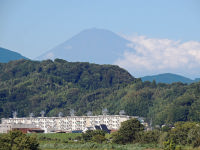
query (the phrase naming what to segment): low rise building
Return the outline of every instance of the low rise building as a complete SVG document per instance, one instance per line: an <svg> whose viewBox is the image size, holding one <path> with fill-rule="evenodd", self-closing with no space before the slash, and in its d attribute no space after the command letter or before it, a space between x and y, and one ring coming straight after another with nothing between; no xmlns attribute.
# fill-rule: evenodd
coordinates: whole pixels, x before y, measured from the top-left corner
<svg viewBox="0 0 200 150"><path fill-rule="evenodd" d="M23 132L24 133L33 133L31 132L38 133L42 133L45 131L39 128L36 128L34 125L30 124L16 124L8 123L10 124L3 123L1 124L0 125L0 133L7 133L12 130L19 130Z"/></svg>
<svg viewBox="0 0 200 150"><path fill-rule="evenodd" d="M61 131L70 132L76 130L83 130L88 127L93 127L96 125L105 124L108 128L110 130L116 130L120 128L121 122L123 122L131 118L136 118L138 117L123 115L100 115L96 116L77 116L57 117L35 117L15 118L2 118L2 128L4 125L4 129L2 129L2 131L6 131L8 129L9 131L9 124L13 125L14 124L28 124L32 125L36 128L40 128L44 130L47 133L55 131ZM6 126L7 124L8 126L8 127Z"/></svg>
<svg viewBox="0 0 200 150"><path fill-rule="evenodd" d="M2 123L4 124L0 124L0 133L8 133L11 129L12 131L12 125L10 124Z"/></svg>

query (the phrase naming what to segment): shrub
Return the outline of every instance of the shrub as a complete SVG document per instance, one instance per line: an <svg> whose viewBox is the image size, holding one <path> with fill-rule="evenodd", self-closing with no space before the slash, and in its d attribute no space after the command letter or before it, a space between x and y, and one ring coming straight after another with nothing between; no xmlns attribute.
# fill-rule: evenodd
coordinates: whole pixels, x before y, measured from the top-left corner
<svg viewBox="0 0 200 150"><path fill-rule="evenodd" d="M96 136L95 134L92 138L92 141L97 143L101 143L105 141L106 141L106 140L105 136L98 134Z"/></svg>
<svg viewBox="0 0 200 150"><path fill-rule="evenodd" d="M39 150L39 144L37 140L36 141L36 137L28 136L27 135L22 133L22 132L18 130L13 130L15 131L11 131L7 134L4 134L4 135L0 137L0 150Z"/></svg>
<svg viewBox="0 0 200 150"><path fill-rule="evenodd" d="M132 119L122 122L120 129L118 130L116 134L113 134L113 142L116 143L122 144L134 142L132 141L136 140L136 139L138 132L139 132L144 130L144 126L136 119Z"/></svg>
<svg viewBox="0 0 200 150"><path fill-rule="evenodd" d="M200 138L197 138L193 143L193 147L199 147L200 145Z"/></svg>
<svg viewBox="0 0 200 150"><path fill-rule="evenodd" d="M99 143L101 143L106 140L105 136L105 132L101 130L97 130L91 131L93 130L89 130L87 131L85 132L87 133L82 133L82 139L87 142L89 141L93 141Z"/></svg>
<svg viewBox="0 0 200 150"><path fill-rule="evenodd" d="M158 143L159 138L161 134L161 132L157 130L152 130L154 131L150 131L142 132L144 131L139 132L137 137L136 142L147 143Z"/></svg>
<svg viewBox="0 0 200 150"><path fill-rule="evenodd" d="M175 142L171 139L172 140L165 141L164 144L164 150L175 150L176 144L175 146Z"/></svg>

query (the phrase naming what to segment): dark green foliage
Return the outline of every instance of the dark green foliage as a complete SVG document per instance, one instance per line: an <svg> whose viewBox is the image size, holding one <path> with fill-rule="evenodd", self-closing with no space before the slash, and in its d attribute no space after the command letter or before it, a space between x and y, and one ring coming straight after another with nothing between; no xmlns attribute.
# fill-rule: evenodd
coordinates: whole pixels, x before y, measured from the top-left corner
<svg viewBox="0 0 200 150"><path fill-rule="evenodd" d="M79 116L90 110L98 114L100 113L105 104L102 101L108 100L110 95L122 87L136 80L126 71L116 66L108 65L100 65L85 63L71 63L57 58L54 62L50 60L39 62L24 60L15 61L5 64L0 64L1 67L0 72L0 117L11 117L12 111L16 110L19 117L26 116L31 112L34 112L37 117L41 110L45 110L47 116L56 116L61 110L65 115L69 115L70 108L74 108Z"/></svg>
<svg viewBox="0 0 200 150"><path fill-rule="evenodd" d="M101 142L106 141L105 134L105 132L101 130L90 130L86 131L86 133L82 133L82 138L85 142L92 141L98 143L103 143Z"/></svg>
<svg viewBox="0 0 200 150"><path fill-rule="evenodd" d="M116 143L121 144L130 143L136 140L137 136L137 135L139 132L144 130L144 126L136 119L131 119L121 123L121 127L120 128L117 132L113 134L113 142Z"/></svg>
<svg viewBox="0 0 200 150"><path fill-rule="evenodd" d="M164 144L164 150L175 150L176 146L176 145L173 140L167 140L169 141L165 141Z"/></svg>
<svg viewBox="0 0 200 150"><path fill-rule="evenodd" d="M192 145L194 149L194 147L199 147L200 145L200 140L199 142L200 136L200 127L199 123L193 122L177 122L174 127L170 130L168 131L167 135L164 140L163 145L164 143L164 149L169 150L176 150L181 149L182 146L191 145Z"/></svg>
<svg viewBox="0 0 200 150"><path fill-rule="evenodd" d="M195 139L193 143L193 147L199 147L200 145L200 137L199 137Z"/></svg>
<svg viewBox="0 0 200 150"><path fill-rule="evenodd" d="M39 150L39 144L35 137L29 136L26 135L21 132L22 131L14 130L16 131L11 131L7 134L3 134L5 135L0 136L0 150Z"/></svg>
<svg viewBox="0 0 200 150"><path fill-rule="evenodd" d="M170 127L166 125L167 126L165 126L160 129L164 132L168 132L171 128Z"/></svg>
<svg viewBox="0 0 200 150"><path fill-rule="evenodd" d="M39 116L41 111L44 110L46 116L57 116L58 112L63 112L64 116L70 115L69 114L70 107L76 110L76 115L85 115L88 110L92 111L94 115L100 114L102 109L106 107L109 111L110 114L118 114L120 110L125 110L127 115L145 117L148 122L152 121L153 125L173 124L178 121L200 121L200 83L194 83L189 85L181 83L166 84L153 82L142 82L141 79L135 79L125 70L113 65L99 65L87 63L82 63L78 62L74 63L59 59L55 59L55 61L48 60L40 62L36 61L23 60L13 61L6 64L0 63L0 118L5 117L11 117L13 111L17 111L19 117L28 116L30 112L34 112L35 116Z"/></svg>
<svg viewBox="0 0 200 150"><path fill-rule="evenodd" d="M188 144L192 144L194 148L195 147L199 147L200 145L200 124L196 124L194 127L189 130L187 140Z"/></svg>
<svg viewBox="0 0 200 150"><path fill-rule="evenodd" d="M143 143L158 143L160 135L161 135L161 131L155 130L151 131L143 131L138 133L137 135L136 142Z"/></svg>
<svg viewBox="0 0 200 150"><path fill-rule="evenodd" d="M186 145L188 142L188 134L191 129L195 128L196 125L198 125L194 122L185 122L187 123L181 122L177 122L179 123L176 123L174 128L169 132L169 139L174 140L172 141L176 144Z"/></svg>
<svg viewBox="0 0 200 150"><path fill-rule="evenodd" d="M105 136L99 135L95 135L94 137L93 135L92 141L96 142L97 143L101 143L105 141L106 141L106 140Z"/></svg>
<svg viewBox="0 0 200 150"><path fill-rule="evenodd" d="M165 149L169 150L174 149L180 149L182 148L178 145L192 145L194 147L198 147L199 145L200 132L200 128L199 123L193 122L177 122L174 127L170 130L169 130L164 142L164 145Z"/></svg>

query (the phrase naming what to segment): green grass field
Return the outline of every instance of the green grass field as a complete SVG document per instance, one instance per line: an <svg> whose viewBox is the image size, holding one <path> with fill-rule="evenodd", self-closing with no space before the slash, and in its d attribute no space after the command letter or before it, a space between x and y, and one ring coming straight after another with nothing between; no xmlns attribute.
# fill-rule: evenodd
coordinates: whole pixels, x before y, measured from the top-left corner
<svg viewBox="0 0 200 150"><path fill-rule="evenodd" d="M81 133L49 133L43 134L45 133L38 133L40 134L35 134L36 135L38 139L44 141L42 140L46 141L48 139L54 141L59 140L57 141L69 140L74 139L78 136L81 136ZM30 134L33 135L34 135L34 134Z"/></svg>
<svg viewBox="0 0 200 150"><path fill-rule="evenodd" d="M129 144L125 145L109 144L105 144L87 143L82 143L84 144L78 143L69 143L67 144L55 143L43 144L39 147L43 150L63 150L67 149L72 150L89 150L87 149L96 150L143 150L147 149L156 150L161 150L160 148L156 148L155 145L145 144L139 145L141 144Z"/></svg>
<svg viewBox="0 0 200 150"><path fill-rule="evenodd" d="M81 136L81 134L79 133L51 133L47 134L29 134L37 136L37 138L40 144L40 148L43 150L66 150L64 149L73 150L90 150L88 149L95 150L135 150L139 150L150 149L159 150L159 149L156 145L150 144L131 144L123 145L107 143L98 144L96 143L85 143L78 141L75 140L77 136ZM109 137L109 135L105 135L108 137Z"/></svg>

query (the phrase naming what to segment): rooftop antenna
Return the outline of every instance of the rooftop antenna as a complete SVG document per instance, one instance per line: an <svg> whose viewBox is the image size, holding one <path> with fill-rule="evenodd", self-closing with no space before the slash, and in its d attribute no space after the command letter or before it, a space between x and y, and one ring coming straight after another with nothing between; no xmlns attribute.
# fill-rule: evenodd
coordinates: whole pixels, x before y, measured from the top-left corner
<svg viewBox="0 0 200 150"><path fill-rule="evenodd" d="M107 115L108 114L108 110L109 109L106 108L102 109L102 113L103 115Z"/></svg>
<svg viewBox="0 0 200 150"><path fill-rule="evenodd" d="M92 116L93 115L92 111L88 111L87 114L87 116Z"/></svg>
<svg viewBox="0 0 200 150"><path fill-rule="evenodd" d="M43 116L44 118L45 111L43 110L40 112L42 118Z"/></svg>
<svg viewBox="0 0 200 150"><path fill-rule="evenodd" d="M60 111L58 114L58 117L62 117L63 115L62 111L61 113Z"/></svg>
<svg viewBox="0 0 200 150"><path fill-rule="evenodd" d="M17 118L17 112L15 110L13 113L13 118Z"/></svg>
<svg viewBox="0 0 200 150"><path fill-rule="evenodd" d="M70 109L70 116L75 116L75 110L74 109Z"/></svg>
<svg viewBox="0 0 200 150"><path fill-rule="evenodd" d="M34 113L30 113L29 116L31 119L34 115Z"/></svg>
<svg viewBox="0 0 200 150"><path fill-rule="evenodd" d="M126 114L124 110L120 110L119 115L125 115Z"/></svg>

